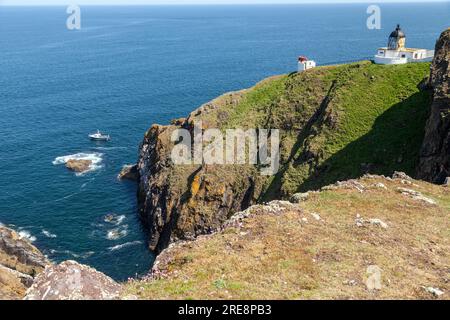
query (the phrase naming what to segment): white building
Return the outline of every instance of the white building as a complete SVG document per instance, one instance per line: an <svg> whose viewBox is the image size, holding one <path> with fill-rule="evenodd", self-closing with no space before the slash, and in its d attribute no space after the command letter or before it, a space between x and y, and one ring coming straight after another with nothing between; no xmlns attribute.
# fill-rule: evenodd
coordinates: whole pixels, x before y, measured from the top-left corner
<svg viewBox="0 0 450 320"><path fill-rule="evenodd" d="M298 72L302 72L316 67L316 62L312 60L309 60L307 57L301 56L298 59Z"/></svg>
<svg viewBox="0 0 450 320"><path fill-rule="evenodd" d="M387 47L379 48L374 58L375 63L380 64L405 64L410 62L414 62L431 61L434 56L434 50L421 49L413 48L406 48L406 37L404 33L398 24L397 27L390 35Z"/></svg>

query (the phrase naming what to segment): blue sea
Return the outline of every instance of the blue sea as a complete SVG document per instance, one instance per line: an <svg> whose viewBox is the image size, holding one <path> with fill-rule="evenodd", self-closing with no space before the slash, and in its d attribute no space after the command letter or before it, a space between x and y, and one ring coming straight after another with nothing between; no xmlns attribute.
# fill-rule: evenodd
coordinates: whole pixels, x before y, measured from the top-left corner
<svg viewBox="0 0 450 320"><path fill-rule="evenodd" d="M167 124L171 119L185 116L196 107L225 92L248 87L268 76L291 72L296 69L296 57L307 54L321 65L362 59L372 56L377 47L386 45L389 34L399 22L407 35L407 46L433 48L439 33L450 26L450 3L445 3L423 4L382 4L382 30L367 30L367 5L192 6L106 7L81 7L81 31L69 31L66 27L66 7L0 7L0 222L15 228L28 238L55 262L69 259L90 265L118 280L145 274L151 267L155 256L147 250L146 232L141 226L136 213L136 185L131 182L119 182L116 177L122 166L136 161L139 144L146 130L154 123ZM87 174L77 175L65 169L64 163L70 156L94 160L95 165ZM110 133L112 140L106 143L91 142L86 135L97 129ZM104 218L112 214L113 221Z"/></svg>

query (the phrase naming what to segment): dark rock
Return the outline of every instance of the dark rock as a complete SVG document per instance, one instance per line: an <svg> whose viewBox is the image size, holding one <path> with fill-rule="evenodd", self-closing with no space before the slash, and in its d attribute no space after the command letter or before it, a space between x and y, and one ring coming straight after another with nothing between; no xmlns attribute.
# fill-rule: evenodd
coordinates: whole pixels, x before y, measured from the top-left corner
<svg viewBox="0 0 450 320"><path fill-rule="evenodd" d="M192 132L194 127L194 121L202 120L203 128L218 128L217 117L203 117L210 110L220 111L225 119L230 104L236 104L241 94L233 93L220 97L192 112L186 120L173 122L174 124L166 126L154 125L148 130L141 145L138 163L139 180L138 197L140 217L144 224L149 230L149 249L159 252L166 248L172 241L193 239L200 235L209 233L218 228L234 213L246 208L255 202L256 182L250 178L255 175L256 169L252 166L215 166L191 164L187 165L174 165L171 159L171 154L174 144L171 140L171 136L174 130L182 128Z"/></svg>
<svg viewBox="0 0 450 320"><path fill-rule="evenodd" d="M128 180L137 181L139 180L139 173L137 167L137 165L125 165L122 169L118 176L119 181L120 180L124 180L124 179Z"/></svg>
<svg viewBox="0 0 450 320"><path fill-rule="evenodd" d="M430 84L433 90L433 101L431 107L431 113L426 125L425 134L420 156L420 162L418 168L418 177L422 179L441 184L444 182L446 177L450 176L450 94L449 90L450 78L450 28L442 33L436 45L436 51L431 71Z"/></svg>

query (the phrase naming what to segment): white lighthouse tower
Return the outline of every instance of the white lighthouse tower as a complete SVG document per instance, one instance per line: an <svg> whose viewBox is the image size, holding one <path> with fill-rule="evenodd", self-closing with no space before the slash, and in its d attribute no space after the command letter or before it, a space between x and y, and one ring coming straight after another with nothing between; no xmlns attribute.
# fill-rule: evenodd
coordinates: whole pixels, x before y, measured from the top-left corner
<svg viewBox="0 0 450 320"><path fill-rule="evenodd" d="M406 35L398 24L396 28L390 35L388 41L388 46L386 47L379 48L376 55L374 57L374 62L378 64L404 64L412 62L416 62L431 61L434 55L434 50L421 49L417 48L406 48Z"/></svg>
<svg viewBox="0 0 450 320"><path fill-rule="evenodd" d="M303 72L309 69L315 68L316 66L316 62L312 60L310 60L306 57L304 56L300 56L298 59L298 72Z"/></svg>

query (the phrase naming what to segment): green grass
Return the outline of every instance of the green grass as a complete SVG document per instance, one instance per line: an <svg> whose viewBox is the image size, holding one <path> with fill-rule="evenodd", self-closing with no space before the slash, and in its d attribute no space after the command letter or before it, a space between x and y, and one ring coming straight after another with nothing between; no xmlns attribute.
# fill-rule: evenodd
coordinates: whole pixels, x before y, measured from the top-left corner
<svg viewBox="0 0 450 320"><path fill-rule="evenodd" d="M296 192L319 188L339 180L358 177L367 172L390 175L394 171L402 171L414 175L432 95L429 91L419 89L419 85L429 74L430 63L422 63L393 66L383 66L364 61L357 63L337 66L317 68L301 74L293 74L267 79L248 91L237 106L229 111L228 120L222 123L222 129L231 128L266 128L281 129L281 151L282 165L279 174L266 180L260 200L267 200L283 197L287 197Z"/></svg>

